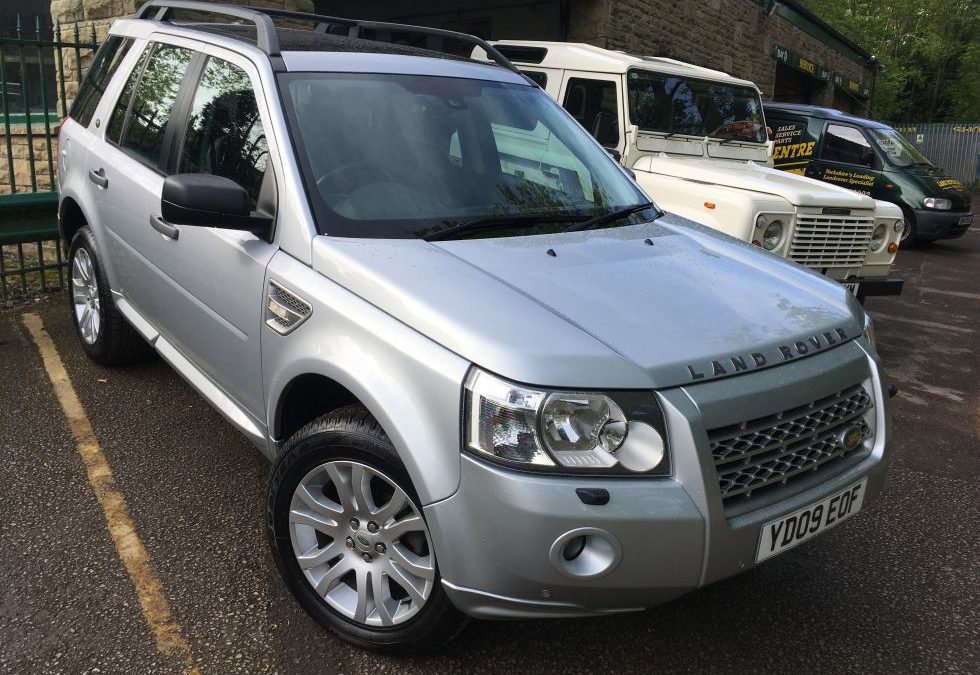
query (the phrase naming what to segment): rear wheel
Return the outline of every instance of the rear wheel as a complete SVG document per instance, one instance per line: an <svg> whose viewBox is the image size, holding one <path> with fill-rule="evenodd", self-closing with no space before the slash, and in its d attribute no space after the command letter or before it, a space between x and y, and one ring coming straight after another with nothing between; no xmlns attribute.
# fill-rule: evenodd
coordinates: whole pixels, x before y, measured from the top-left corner
<svg viewBox="0 0 980 675"><path fill-rule="evenodd" d="M280 571L291 592L312 617L344 639L359 646L395 652L429 651L451 640L466 623L462 614L452 606L442 587L430 534L412 484L387 437L373 418L360 406L350 406L325 415L297 432L286 444L275 466L269 485L267 523L272 551Z"/></svg>
<svg viewBox="0 0 980 675"><path fill-rule="evenodd" d="M129 364L144 358L149 352L149 347L139 334L129 325L114 305L108 281L102 266L97 245L89 227L85 226L76 233L71 243L68 256L69 284L69 302L74 325L83 348L94 361L106 366Z"/></svg>

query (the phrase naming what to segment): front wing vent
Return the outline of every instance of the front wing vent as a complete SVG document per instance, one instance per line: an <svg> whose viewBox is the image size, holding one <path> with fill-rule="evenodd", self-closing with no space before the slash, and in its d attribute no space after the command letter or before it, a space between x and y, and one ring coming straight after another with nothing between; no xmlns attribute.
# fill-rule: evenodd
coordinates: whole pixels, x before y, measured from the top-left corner
<svg viewBox="0 0 980 675"><path fill-rule="evenodd" d="M270 281L268 291L266 310L266 325L281 335L285 335L293 331L312 314L312 306L295 294L274 281Z"/></svg>

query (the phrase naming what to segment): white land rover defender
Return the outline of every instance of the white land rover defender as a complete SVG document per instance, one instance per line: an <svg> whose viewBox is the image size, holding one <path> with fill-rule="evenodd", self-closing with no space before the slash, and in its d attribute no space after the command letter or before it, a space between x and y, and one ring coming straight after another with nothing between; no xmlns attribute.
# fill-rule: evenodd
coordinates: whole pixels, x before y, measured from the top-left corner
<svg viewBox="0 0 980 675"><path fill-rule="evenodd" d="M633 171L640 186L664 208L794 261L841 282L858 297L901 294L902 280L888 277L904 225L900 209L867 196L772 168L772 143L768 139L760 93L756 85L721 72L666 58L631 55L586 44L530 41L502 41L493 45L554 98L612 154ZM808 152L805 144L792 150L802 156ZM549 167L557 177L563 167Z"/></svg>

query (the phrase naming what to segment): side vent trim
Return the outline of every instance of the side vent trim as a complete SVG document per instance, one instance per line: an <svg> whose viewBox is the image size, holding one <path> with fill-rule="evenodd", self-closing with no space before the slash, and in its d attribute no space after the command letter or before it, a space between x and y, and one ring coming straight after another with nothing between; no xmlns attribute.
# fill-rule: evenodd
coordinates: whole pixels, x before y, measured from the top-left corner
<svg viewBox="0 0 980 675"><path fill-rule="evenodd" d="M312 315L312 306L300 297L277 282L270 280L268 289L265 324L280 335L286 335L294 330Z"/></svg>

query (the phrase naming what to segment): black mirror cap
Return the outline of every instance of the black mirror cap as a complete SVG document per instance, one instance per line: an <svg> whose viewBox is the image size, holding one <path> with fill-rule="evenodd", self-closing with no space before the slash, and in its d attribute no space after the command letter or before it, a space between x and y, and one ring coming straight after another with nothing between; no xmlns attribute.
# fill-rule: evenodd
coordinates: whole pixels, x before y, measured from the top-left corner
<svg viewBox="0 0 980 675"><path fill-rule="evenodd" d="M161 199L161 215L166 221L177 224L245 230L256 232L267 229L271 222L270 218L252 215L249 195L242 186L223 176L199 173L187 173L168 176L164 182Z"/></svg>

